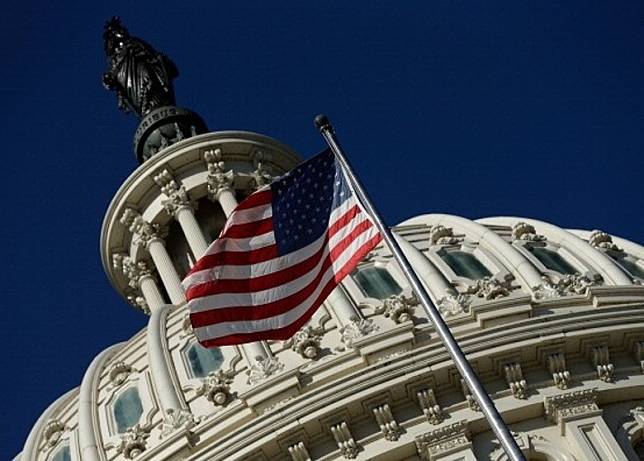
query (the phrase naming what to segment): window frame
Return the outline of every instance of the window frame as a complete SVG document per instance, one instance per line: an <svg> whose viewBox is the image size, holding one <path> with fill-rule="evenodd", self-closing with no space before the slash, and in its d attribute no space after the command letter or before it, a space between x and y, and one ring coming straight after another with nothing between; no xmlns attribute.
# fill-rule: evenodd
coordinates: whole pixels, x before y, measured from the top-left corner
<svg viewBox="0 0 644 461"><path fill-rule="evenodd" d="M100 414L100 422L102 426L107 428L108 435L107 440L113 442L119 440L121 435L118 431L114 413L114 405L116 401L123 393L132 388L136 388L142 405L143 411L137 424L144 425L151 425L154 416L158 410L158 406L155 399L153 386L149 373L134 371L130 373L122 384L113 387L103 406L103 410Z"/></svg>
<svg viewBox="0 0 644 461"><path fill-rule="evenodd" d="M577 270L577 274L584 276L591 280L596 280L600 274L581 258L576 255L565 247L548 240L535 241L521 240L516 240L511 243L532 265L536 267L539 272L556 282L571 274L562 273L546 267L528 248L540 247L556 253L566 261L570 265Z"/></svg>

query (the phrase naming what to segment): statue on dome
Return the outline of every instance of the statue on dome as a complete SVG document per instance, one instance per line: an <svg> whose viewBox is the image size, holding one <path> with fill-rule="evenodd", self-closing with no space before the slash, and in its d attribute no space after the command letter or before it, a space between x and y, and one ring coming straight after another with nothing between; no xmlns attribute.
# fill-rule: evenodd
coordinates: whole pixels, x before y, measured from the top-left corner
<svg viewBox="0 0 644 461"><path fill-rule="evenodd" d="M160 107L175 105L175 98L172 80L178 76L178 71L174 63L165 55L157 51L145 41L130 35L126 27L122 25L120 18L114 17L105 23L103 36L104 46L109 68L103 75L103 84L106 89L116 92L120 109L126 112L134 112L140 117L144 117L152 111Z"/></svg>

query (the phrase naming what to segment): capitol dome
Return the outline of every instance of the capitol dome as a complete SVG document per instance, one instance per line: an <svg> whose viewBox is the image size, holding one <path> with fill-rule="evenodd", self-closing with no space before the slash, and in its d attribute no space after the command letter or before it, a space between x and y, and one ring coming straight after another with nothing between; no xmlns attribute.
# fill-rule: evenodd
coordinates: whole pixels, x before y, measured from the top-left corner
<svg viewBox="0 0 644 461"><path fill-rule="evenodd" d="M336 288L308 324L288 341L269 341L207 350L196 344L179 281L220 231L227 215L247 194L297 165L302 159L288 147L268 137L248 132L228 131L199 134L178 141L151 156L121 185L107 211L101 234L101 256L108 279L127 302L149 316L148 326L126 342L111 346L93 359L79 386L53 402L33 426L16 461L198 460L255 461L290 460L503 460L507 458L387 248L381 244ZM443 214L425 214L404 221L394 228L402 247L529 460L640 460L644 447L644 247L601 231L567 230L550 223L519 217L493 217L475 220Z"/></svg>

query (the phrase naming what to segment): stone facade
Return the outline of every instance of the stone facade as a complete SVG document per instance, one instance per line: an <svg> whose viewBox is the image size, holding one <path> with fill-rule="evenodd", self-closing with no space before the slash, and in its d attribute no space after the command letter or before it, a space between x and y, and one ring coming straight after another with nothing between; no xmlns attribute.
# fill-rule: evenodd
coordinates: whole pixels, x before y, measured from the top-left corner
<svg viewBox="0 0 644 461"><path fill-rule="evenodd" d="M158 153L127 178L108 209L101 236L103 266L116 291L149 318L148 327L126 342L104 350L90 365L79 387L54 402L34 425L17 460L59 461L66 452L73 461L152 460L446 460L507 460L445 350L386 247L378 247L357 268L380 281L379 289L365 285L357 275L348 276L302 330L289 341L271 341L223 348L206 360L196 352L179 281L216 235L236 203L259 186L294 167L301 160L289 148L265 136L242 132L217 132L185 139ZM506 217L474 221L450 215L421 215L395 226L403 247L528 458L555 460L638 460L644 432L644 287L641 280L618 263L623 256L644 268L644 247L602 232L568 231L540 221Z"/></svg>

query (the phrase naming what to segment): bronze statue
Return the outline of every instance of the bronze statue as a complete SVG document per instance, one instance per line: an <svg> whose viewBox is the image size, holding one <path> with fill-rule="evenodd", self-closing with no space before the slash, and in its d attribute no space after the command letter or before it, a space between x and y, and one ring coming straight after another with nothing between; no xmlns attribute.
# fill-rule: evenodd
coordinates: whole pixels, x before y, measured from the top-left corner
<svg viewBox="0 0 644 461"><path fill-rule="evenodd" d="M103 35L105 52L107 56L109 68L103 75L103 83L106 88L116 92L120 109L126 112L133 112L142 118L158 107L176 105L172 80L178 76L178 71L175 65L167 56L158 52L147 43L141 39L131 36L118 17L114 17L106 22Z"/></svg>

